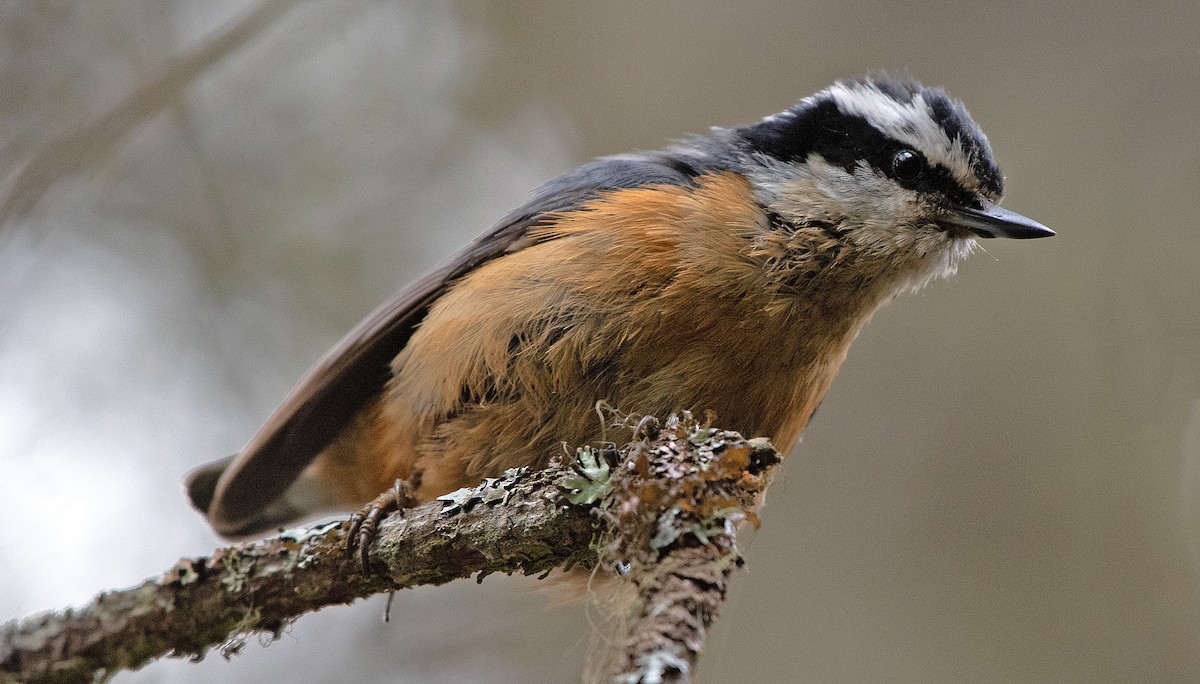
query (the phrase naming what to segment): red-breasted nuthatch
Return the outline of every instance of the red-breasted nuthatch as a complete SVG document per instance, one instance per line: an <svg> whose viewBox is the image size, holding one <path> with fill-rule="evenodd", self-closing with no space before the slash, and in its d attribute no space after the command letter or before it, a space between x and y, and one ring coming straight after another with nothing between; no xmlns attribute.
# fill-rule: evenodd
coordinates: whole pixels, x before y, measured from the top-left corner
<svg viewBox="0 0 1200 684"><path fill-rule="evenodd" d="M452 259L381 306L315 365L240 454L194 471L188 483L191 500L223 535L249 535L324 509L361 507L400 479L408 483L404 504L433 498L516 466L543 467L565 444L582 445L602 437L594 407L601 399L626 412L662 416L682 410L715 411L721 427L771 439L782 453L795 443L871 313L895 295L952 273L981 237L1038 238L1055 233L1030 219L998 207L1004 183L986 138L960 102L911 80L881 76L837 83L756 124L693 137L666 149L597 159L551 181Z"/></svg>

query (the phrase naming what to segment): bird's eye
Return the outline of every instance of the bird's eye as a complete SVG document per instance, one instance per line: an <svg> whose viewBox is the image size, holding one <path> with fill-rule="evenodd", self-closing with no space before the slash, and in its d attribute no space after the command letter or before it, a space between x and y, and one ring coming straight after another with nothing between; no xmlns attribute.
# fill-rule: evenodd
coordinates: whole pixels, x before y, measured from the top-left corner
<svg viewBox="0 0 1200 684"><path fill-rule="evenodd" d="M920 178L924 172L926 165L923 157L916 151L905 149L898 152L893 156L892 163L892 167L896 178L902 181L914 181Z"/></svg>

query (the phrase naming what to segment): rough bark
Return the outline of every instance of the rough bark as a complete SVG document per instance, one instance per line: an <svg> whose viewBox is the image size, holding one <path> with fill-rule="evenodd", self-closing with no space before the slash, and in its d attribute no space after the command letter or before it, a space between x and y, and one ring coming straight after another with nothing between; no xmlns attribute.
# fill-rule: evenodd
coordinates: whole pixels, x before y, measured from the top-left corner
<svg viewBox="0 0 1200 684"><path fill-rule="evenodd" d="M620 450L581 449L572 464L539 471L521 469L383 519L370 549L368 569L345 551L346 524L340 522L284 532L268 539L221 548L208 557L183 559L165 573L130 589L100 593L86 606L36 615L0 626L0 682L90 682L124 669L136 669L160 656L197 656L218 645L225 654L237 653L248 634L277 634L301 614L383 592L496 572L532 574L600 562L636 584L640 598L630 618L630 635L613 671L614 682L688 682L733 568L740 565L734 538L735 526L754 517L777 456L768 444L704 427L687 418L669 421L661 432L654 421L643 424L639 440Z"/></svg>

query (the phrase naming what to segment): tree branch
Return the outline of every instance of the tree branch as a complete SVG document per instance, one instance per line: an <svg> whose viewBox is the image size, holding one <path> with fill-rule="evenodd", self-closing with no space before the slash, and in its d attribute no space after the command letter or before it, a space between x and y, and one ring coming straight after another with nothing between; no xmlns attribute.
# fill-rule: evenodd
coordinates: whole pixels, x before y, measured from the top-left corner
<svg viewBox="0 0 1200 684"><path fill-rule="evenodd" d="M222 31L207 38L197 47L170 61L160 74L127 94L118 104L94 119L78 125L45 142L32 155L18 163L19 169L9 173L14 153L10 146L0 150L0 174L8 175L0 196L0 230L9 220L23 217L37 204L55 181L90 163L105 159L113 154L117 146L136 126L169 107L200 77L217 63L260 35L299 0L262 0L259 4L235 20Z"/></svg>
<svg viewBox="0 0 1200 684"><path fill-rule="evenodd" d="M580 449L569 468L556 464L545 470L513 469L472 489L463 489L416 508L394 513L382 521L370 550L368 571L345 552L345 524L341 522L282 532L273 538L225 547L206 557L182 560L164 574L129 589L101 593L86 606L36 615L0 626L0 682L87 682L123 669L137 669L158 656L199 656L218 645L226 655L238 652L247 634L278 634L298 615L382 592L496 572L543 573L557 567L615 567L639 588L638 604L631 617L629 637L614 670L615 682L688 682L708 629L725 594L727 578L740 562L733 532L742 521L752 521L778 456L767 442L706 428L685 416L683 420L670 419L662 431L651 418L638 427L641 439L622 449Z"/></svg>

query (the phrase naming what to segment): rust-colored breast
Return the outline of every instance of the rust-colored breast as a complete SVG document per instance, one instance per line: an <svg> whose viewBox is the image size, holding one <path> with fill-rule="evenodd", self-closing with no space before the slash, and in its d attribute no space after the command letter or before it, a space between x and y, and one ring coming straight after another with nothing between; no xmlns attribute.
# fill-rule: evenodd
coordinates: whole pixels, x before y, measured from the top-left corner
<svg viewBox="0 0 1200 684"><path fill-rule="evenodd" d="M465 276L438 300L393 365L394 378L378 404L366 411L313 467L327 479L337 479L346 497L365 501L397 479L421 473L420 498L430 498L516 465L542 465L561 450L602 438L604 431L594 406L601 400L623 412L661 415L680 410L716 410L720 426L774 438L781 451L793 444L836 372L863 316L820 315L774 281L757 248L771 229L745 178L726 173L701 176L693 186L658 186L614 191L531 232L534 244L487 263Z"/></svg>

